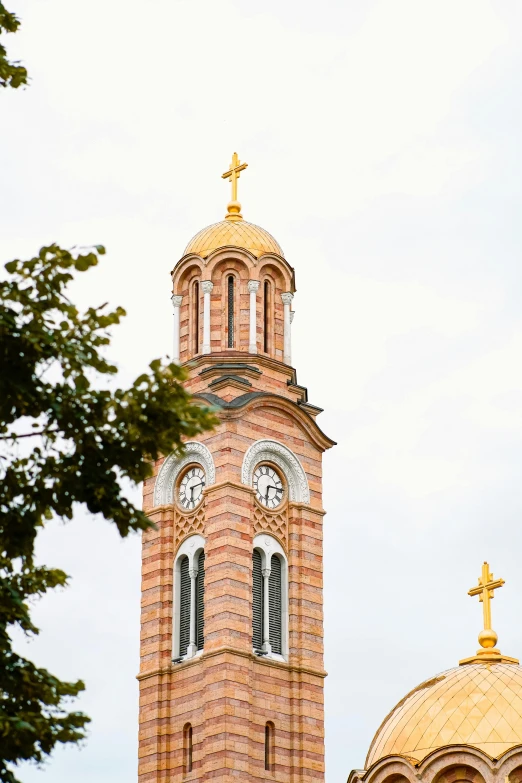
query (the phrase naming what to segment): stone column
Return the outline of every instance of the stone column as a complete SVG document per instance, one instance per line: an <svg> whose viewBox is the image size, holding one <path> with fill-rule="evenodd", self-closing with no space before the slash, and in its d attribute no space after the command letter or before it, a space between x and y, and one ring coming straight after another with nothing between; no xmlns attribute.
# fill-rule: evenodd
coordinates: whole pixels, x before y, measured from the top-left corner
<svg viewBox="0 0 522 783"><path fill-rule="evenodd" d="M178 365L180 358L180 308L183 296L172 294L171 300L173 307L174 320L173 337L173 354L172 361Z"/></svg>
<svg viewBox="0 0 522 783"><path fill-rule="evenodd" d="M210 281L203 281L201 284L204 296L203 328L203 339L202 354L211 354L210 335L210 297L213 287L213 283Z"/></svg>
<svg viewBox="0 0 522 783"><path fill-rule="evenodd" d="M188 570L191 581L190 594L190 620L189 643L187 650L187 657L193 657L197 652L196 627L196 580L198 573L198 568L192 568Z"/></svg>
<svg viewBox="0 0 522 783"><path fill-rule="evenodd" d="M281 295L284 306L284 363L291 366L291 315L290 308L293 297L293 293L287 292Z"/></svg>
<svg viewBox="0 0 522 783"><path fill-rule="evenodd" d="M271 571L271 567L262 569L263 581L263 644L262 649L264 652L271 653L271 647L269 637L269 579Z"/></svg>
<svg viewBox="0 0 522 783"><path fill-rule="evenodd" d="M256 296L260 284L259 281L249 280L248 283L248 289L250 296L250 320L249 324L250 328L249 333L249 353L257 353L257 320L256 316L257 312L256 303Z"/></svg>

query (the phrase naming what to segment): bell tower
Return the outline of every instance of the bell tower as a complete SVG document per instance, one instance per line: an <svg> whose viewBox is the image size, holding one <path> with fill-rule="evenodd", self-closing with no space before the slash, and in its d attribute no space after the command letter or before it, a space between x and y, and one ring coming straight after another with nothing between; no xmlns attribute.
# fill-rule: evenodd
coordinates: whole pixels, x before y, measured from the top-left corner
<svg viewBox="0 0 522 783"><path fill-rule="evenodd" d="M291 358L292 301L295 289L294 272L275 239L265 230L244 220L237 197L237 180L246 167L235 154L223 177L232 181L232 197L225 219L200 231L190 242L173 270L174 358L188 369L187 389L204 404L215 406L221 423L215 430L185 444L184 455L166 455L156 463L153 477L144 483L143 507L157 527L143 534L139 744L139 783L181 783L185 781L316 783L324 780L323 636L322 453L335 444L319 428L315 419L322 410L308 402L306 389L298 384Z"/></svg>

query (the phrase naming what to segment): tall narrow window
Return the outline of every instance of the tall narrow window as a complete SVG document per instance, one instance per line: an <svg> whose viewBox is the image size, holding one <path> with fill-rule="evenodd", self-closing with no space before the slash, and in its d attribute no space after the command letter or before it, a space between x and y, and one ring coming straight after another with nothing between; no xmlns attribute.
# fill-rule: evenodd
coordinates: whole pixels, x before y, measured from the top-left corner
<svg viewBox="0 0 522 783"><path fill-rule="evenodd" d="M234 275L229 275L228 280L228 348L234 348Z"/></svg>
<svg viewBox="0 0 522 783"><path fill-rule="evenodd" d="M196 637L197 649L199 650L203 649L204 643L204 583L205 571L204 569L205 555L203 551L199 553L198 562L198 574L196 584Z"/></svg>
<svg viewBox="0 0 522 783"><path fill-rule="evenodd" d="M200 307L199 296L199 282L195 281L193 288L193 324L194 332L193 337L194 343L193 347L194 351L194 355L199 353L199 311Z"/></svg>
<svg viewBox="0 0 522 783"><path fill-rule="evenodd" d="M275 730L273 722L267 722L265 726L265 771L274 771L275 761L274 734Z"/></svg>
<svg viewBox="0 0 522 783"><path fill-rule="evenodd" d="M187 723L184 727L183 732L183 744L184 756L183 760L184 774L192 773L193 763L193 737L192 739L193 730L191 724Z"/></svg>
<svg viewBox="0 0 522 783"><path fill-rule="evenodd" d="M180 570L180 585L179 608L180 613L179 628L179 653L180 657L185 656L190 642L190 597L191 583L189 571L189 560L186 555L181 559Z"/></svg>
<svg viewBox="0 0 522 783"><path fill-rule="evenodd" d="M271 559L271 571L269 579L269 635L272 652L278 654L282 654L282 614L281 610L282 588L282 574L281 561L277 555L273 555Z"/></svg>
<svg viewBox="0 0 522 783"><path fill-rule="evenodd" d="M269 350L269 323L270 301L270 285L269 281L265 281L264 284L263 315L263 329L264 351L267 354Z"/></svg>
<svg viewBox="0 0 522 783"><path fill-rule="evenodd" d="M253 648L261 651L263 643L263 586L262 563L260 551L256 549L253 552Z"/></svg>

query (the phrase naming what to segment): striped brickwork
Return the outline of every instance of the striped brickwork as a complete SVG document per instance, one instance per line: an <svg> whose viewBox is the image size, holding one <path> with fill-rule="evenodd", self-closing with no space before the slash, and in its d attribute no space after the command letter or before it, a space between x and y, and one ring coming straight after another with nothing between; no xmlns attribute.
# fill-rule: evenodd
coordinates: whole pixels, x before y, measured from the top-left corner
<svg viewBox="0 0 522 783"><path fill-rule="evenodd" d="M282 347L282 308L280 332L274 339L274 356L243 354L243 361L260 372L247 375L252 391L263 392L222 410L218 429L199 438L212 453L216 471L215 483L205 488L202 504L192 513L183 512L175 505L154 507L154 484L163 460L157 462L154 476L144 485L144 507L157 527L143 534L141 657L140 675L139 783L180 783L185 780L254 783L271 780L287 783L319 783L324 780L322 549L323 525L321 457L331 443L316 425L312 416L297 404L300 392L293 384L292 371L275 359ZM265 530L278 539L288 558L289 654L286 662L259 657L252 652L252 556L254 535ZM174 560L181 542L195 531L205 538L205 649L195 658L173 664ZM247 449L259 439L274 439L292 451L304 468L310 491L310 503L286 502L271 513L258 504L251 487L242 483L242 464ZM246 391L225 380L217 392L211 385L219 375L219 364L240 359L245 340L248 348L248 329L239 324L240 347L238 351L223 351L217 336L221 328L216 314L212 321L214 352L191 363L187 387L195 393L214 393L227 402L235 400ZM215 259L215 276L234 268L244 285L253 273L250 256L238 250L234 259ZM265 770L265 726L269 720L274 726L274 770ZM192 772L184 771L184 726L192 724ZM189 285L192 272L183 264L175 285ZM214 279L215 311L222 310L222 292ZM279 290L289 290L291 275L287 266ZM189 311L181 318L187 341L190 334ZM240 322L248 308L248 298L241 299ZM282 271L270 268L274 278Z"/></svg>

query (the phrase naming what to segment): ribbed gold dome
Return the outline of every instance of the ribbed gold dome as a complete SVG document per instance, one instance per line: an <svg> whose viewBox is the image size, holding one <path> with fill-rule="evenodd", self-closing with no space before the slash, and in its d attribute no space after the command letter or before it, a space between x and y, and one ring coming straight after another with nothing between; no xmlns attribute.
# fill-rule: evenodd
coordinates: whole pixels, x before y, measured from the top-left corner
<svg viewBox="0 0 522 783"><path fill-rule="evenodd" d="M265 230L258 226L242 220L229 220L225 219L202 230L193 237L185 249L184 254L194 253L206 258L214 250L226 246L233 246L248 250L256 257L269 252L284 256L282 249L273 237Z"/></svg>
<svg viewBox="0 0 522 783"><path fill-rule="evenodd" d="M431 752L443 746L462 744L470 745L480 749L493 758L497 758L511 748L522 744L522 667L514 664L479 664L466 665L451 669L421 684L407 695L386 718L374 737L366 761L366 770L379 759L391 755L399 755L420 761Z"/></svg>

